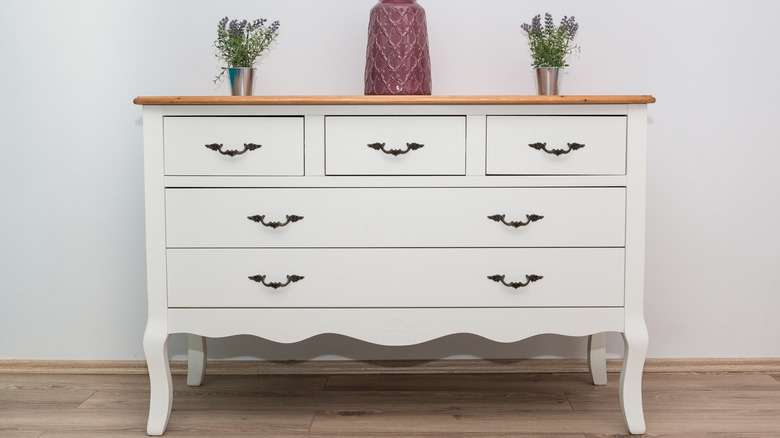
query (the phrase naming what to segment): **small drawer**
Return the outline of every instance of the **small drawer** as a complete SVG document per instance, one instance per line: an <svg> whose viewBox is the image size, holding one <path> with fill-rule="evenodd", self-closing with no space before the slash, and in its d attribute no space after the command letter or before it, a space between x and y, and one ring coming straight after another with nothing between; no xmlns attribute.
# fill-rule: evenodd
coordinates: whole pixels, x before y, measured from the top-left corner
<svg viewBox="0 0 780 438"><path fill-rule="evenodd" d="M166 194L166 245L171 248L260 247L310 248L319 247L617 247L625 244L625 188L289 188L285 189L167 189Z"/></svg>
<svg viewBox="0 0 780 438"><path fill-rule="evenodd" d="M623 248L493 249L173 249L167 251L168 293L169 307L300 308L474 307L618 307L623 305L624 275L624 252Z"/></svg>
<svg viewBox="0 0 780 438"><path fill-rule="evenodd" d="M465 155L466 121L464 116L368 117L334 117L325 118L326 134L326 174L331 175L465 175Z"/></svg>
<svg viewBox="0 0 780 438"><path fill-rule="evenodd" d="M626 143L626 118L622 116L488 116L487 121L487 156L486 171L488 175L625 175Z"/></svg>
<svg viewBox="0 0 780 438"><path fill-rule="evenodd" d="M164 117L164 139L165 175L303 175L304 163L304 126L303 117Z"/></svg>

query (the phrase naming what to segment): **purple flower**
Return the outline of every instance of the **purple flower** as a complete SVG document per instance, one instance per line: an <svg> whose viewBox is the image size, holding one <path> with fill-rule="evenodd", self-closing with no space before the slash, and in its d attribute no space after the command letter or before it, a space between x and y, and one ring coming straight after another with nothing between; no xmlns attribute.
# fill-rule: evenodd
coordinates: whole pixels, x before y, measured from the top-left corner
<svg viewBox="0 0 780 438"><path fill-rule="evenodd" d="M554 24L552 16L550 13L545 13L545 29L549 32L551 32L554 27Z"/></svg>
<svg viewBox="0 0 780 438"><path fill-rule="evenodd" d="M527 35L533 59L532 66L537 67L563 67L568 66L564 58L575 51L579 51L579 47L573 43L579 26L574 17L565 16L560 20L560 25L556 26L550 13L545 13L543 20L541 15L534 16L530 24L522 24L521 28Z"/></svg>
<svg viewBox="0 0 780 438"><path fill-rule="evenodd" d="M255 19L251 21L245 20L230 20L227 16L218 21L217 38L214 45L218 50L217 58L224 60L227 66L222 68L222 72L216 77L215 82L220 79L228 68L239 67L249 67L254 66L256 59L268 50L278 35L279 21L275 21L269 27L264 26L269 21L265 18Z"/></svg>
<svg viewBox="0 0 780 438"><path fill-rule="evenodd" d="M541 15L537 15L532 19L531 24L524 23L520 26L522 30L529 34L533 32L541 32Z"/></svg>
<svg viewBox="0 0 780 438"><path fill-rule="evenodd" d="M541 17L540 15L536 15L532 20L532 30L535 31L541 31Z"/></svg>
<svg viewBox="0 0 780 438"><path fill-rule="evenodd" d="M234 20L229 21L229 26L228 31L231 36L238 36L240 33L238 20Z"/></svg>
<svg viewBox="0 0 780 438"><path fill-rule="evenodd" d="M564 16L560 23L560 27L564 29L570 39L574 38L578 29L579 24L575 22L575 16L569 17Z"/></svg>

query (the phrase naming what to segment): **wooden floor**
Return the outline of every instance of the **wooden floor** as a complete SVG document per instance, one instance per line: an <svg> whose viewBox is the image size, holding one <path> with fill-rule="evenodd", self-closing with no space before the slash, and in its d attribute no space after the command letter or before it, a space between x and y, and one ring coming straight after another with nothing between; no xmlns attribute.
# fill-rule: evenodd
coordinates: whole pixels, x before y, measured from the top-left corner
<svg viewBox="0 0 780 438"><path fill-rule="evenodd" d="M187 388L184 375L174 375L174 404L166 436L175 437L537 437L596 438L627 434L619 408L617 374L610 374L608 386L594 387L585 373L562 374L309 375L207 375L201 388ZM0 374L0 437L144 437L148 402L148 377L141 375L86 375ZM645 373L643 388L648 437L780 437L780 373Z"/></svg>

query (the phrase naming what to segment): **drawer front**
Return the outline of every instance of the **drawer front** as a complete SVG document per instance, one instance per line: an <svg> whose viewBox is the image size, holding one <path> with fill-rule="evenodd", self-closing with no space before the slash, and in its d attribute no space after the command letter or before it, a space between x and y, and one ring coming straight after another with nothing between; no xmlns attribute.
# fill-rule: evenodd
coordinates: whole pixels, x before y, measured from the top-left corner
<svg viewBox="0 0 780 438"><path fill-rule="evenodd" d="M167 189L166 194L167 247L480 247L524 247L623 246L625 233L625 188L354 188L316 189ZM297 221L292 216L303 217Z"/></svg>
<svg viewBox="0 0 780 438"><path fill-rule="evenodd" d="M604 307L623 305L624 253L623 248L495 249L174 249L168 250L168 307L218 307L257 308L292 307L296 308L347 307ZM506 285L489 277L502 276ZM542 277L530 282L527 276Z"/></svg>
<svg viewBox="0 0 780 438"><path fill-rule="evenodd" d="M436 117L432 116L420 116L416 117L326 117L326 174L331 175L465 175L465 157L466 119L462 116Z"/></svg>
<svg viewBox="0 0 780 438"><path fill-rule="evenodd" d="M303 175L304 130L303 117L164 117L164 141L165 171L166 175Z"/></svg>
<svg viewBox="0 0 780 438"><path fill-rule="evenodd" d="M620 175L625 174L626 145L626 117L620 116L487 116L487 174L492 175Z"/></svg>

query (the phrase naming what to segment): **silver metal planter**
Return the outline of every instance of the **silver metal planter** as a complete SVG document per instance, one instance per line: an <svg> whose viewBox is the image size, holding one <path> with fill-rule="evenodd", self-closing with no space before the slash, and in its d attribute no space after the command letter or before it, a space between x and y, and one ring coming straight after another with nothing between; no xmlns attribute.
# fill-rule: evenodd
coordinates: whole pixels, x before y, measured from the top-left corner
<svg viewBox="0 0 780 438"><path fill-rule="evenodd" d="M234 96L249 96L253 95L253 85L256 68L244 67L239 68L228 68L228 72L231 85L231 94Z"/></svg>
<svg viewBox="0 0 780 438"><path fill-rule="evenodd" d="M535 69L538 95L559 95L560 83L562 75L562 68L556 67L540 67Z"/></svg>

